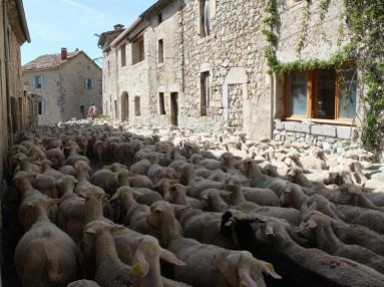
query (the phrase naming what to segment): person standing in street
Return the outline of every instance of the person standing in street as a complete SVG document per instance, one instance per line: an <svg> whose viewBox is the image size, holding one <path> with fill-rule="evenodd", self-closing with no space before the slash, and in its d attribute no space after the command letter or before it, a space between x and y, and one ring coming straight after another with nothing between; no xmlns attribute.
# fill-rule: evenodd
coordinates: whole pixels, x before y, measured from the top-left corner
<svg viewBox="0 0 384 287"><path fill-rule="evenodd" d="M97 109L96 105L92 102L91 101L91 105L88 110L88 114L87 117L90 118L95 119L97 115Z"/></svg>

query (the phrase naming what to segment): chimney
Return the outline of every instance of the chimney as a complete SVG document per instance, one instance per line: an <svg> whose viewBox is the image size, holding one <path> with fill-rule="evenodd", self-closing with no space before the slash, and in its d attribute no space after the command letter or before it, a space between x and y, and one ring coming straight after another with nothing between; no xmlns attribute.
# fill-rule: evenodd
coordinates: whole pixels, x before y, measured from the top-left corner
<svg viewBox="0 0 384 287"><path fill-rule="evenodd" d="M67 58L67 48L61 48L61 60L66 60Z"/></svg>
<svg viewBox="0 0 384 287"><path fill-rule="evenodd" d="M124 28L124 25L120 24L117 24L113 26L115 30L121 29Z"/></svg>

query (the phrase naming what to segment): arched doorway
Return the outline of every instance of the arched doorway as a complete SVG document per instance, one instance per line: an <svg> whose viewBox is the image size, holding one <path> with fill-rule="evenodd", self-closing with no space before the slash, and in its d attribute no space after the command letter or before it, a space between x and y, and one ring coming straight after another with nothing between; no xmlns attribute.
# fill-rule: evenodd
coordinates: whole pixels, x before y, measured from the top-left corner
<svg viewBox="0 0 384 287"><path fill-rule="evenodd" d="M121 120L124 121L129 121L129 96L127 92L123 92L121 99Z"/></svg>

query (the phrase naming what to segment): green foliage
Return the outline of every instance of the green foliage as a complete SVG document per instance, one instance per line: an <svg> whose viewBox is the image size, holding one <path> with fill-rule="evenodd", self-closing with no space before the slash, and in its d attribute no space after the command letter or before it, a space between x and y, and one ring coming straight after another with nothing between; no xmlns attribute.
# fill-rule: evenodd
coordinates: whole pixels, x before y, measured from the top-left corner
<svg viewBox="0 0 384 287"><path fill-rule="evenodd" d="M383 94L384 84L384 72L383 67L384 51L383 47L384 39L384 4L382 0L344 0L344 4L346 11L346 22L352 33L350 44L356 54L357 66L362 75L362 79L366 87L365 94L361 96L364 104L364 117L362 125L362 134L361 139L365 147L377 155L384 148L383 141L384 131L383 126L384 116L383 118L384 104Z"/></svg>
<svg viewBox="0 0 384 287"><path fill-rule="evenodd" d="M342 51L332 56L327 61L314 59L305 61L299 60L289 63L280 63L275 55L279 37L276 32L280 23L277 0L264 0L266 15L263 20L263 27L262 32L269 44L264 51L264 56L269 67L269 72L286 73L293 71L305 71L333 67L340 68L347 60L354 60L357 66L361 80L364 84L364 89L359 89L365 93L360 95L364 109L364 118L362 124L361 139L365 147L377 155L384 147L384 62L384 51L383 47L384 39L384 0L343 0L344 8L339 17L347 26L351 36L348 44L343 47ZM296 53L300 53L306 41L307 31L311 15L310 11L312 0L305 0L306 4L296 48ZM330 5L331 0L320 0L319 6L320 20L324 20ZM339 36L337 42L338 47L346 34L343 23L337 28Z"/></svg>
<svg viewBox="0 0 384 287"><path fill-rule="evenodd" d="M310 20L311 13L311 9L312 1L310 0L305 0L306 2L306 7L305 5L304 13L301 25L300 26L300 30L299 37L296 48L296 51L299 55L302 50L303 49L307 34L307 32Z"/></svg>

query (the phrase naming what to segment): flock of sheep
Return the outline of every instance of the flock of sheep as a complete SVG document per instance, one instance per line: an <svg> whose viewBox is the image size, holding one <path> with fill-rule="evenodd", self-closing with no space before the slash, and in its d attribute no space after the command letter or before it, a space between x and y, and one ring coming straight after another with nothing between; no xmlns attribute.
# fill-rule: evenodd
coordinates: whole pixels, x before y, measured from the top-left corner
<svg viewBox="0 0 384 287"><path fill-rule="evenodd" d="M19 193L18 220L24 232L15 249L14 262L19 277L24 287L66 286L71 287L116 287L129 286L152 287L170 286L219 287L262 287L266 286L325 287L337 286L364 287L384 287L384 192L384 181L380 179L381 166L370 162L368 153L346 152L341 156L313 147L298 144L274 142L267 140L256 143L250 142L242 135L214 140L207 137L194 142L193 135L171 130L168 140L161 140L159 134L140 135L132 130L116 129L109 125L68 124L57 127L43 127L24 133L21 141L10 149L9 160L12 168L13 182Z"/></svg>

